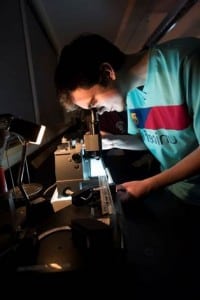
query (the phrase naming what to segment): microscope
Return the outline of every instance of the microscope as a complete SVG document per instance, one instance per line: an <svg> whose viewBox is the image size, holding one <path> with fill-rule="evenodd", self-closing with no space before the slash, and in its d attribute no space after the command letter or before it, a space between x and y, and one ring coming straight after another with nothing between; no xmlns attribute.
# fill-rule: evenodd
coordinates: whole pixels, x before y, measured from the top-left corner
<svg viewBox="0 0 200 300"><path fill-rule="evenodd" d="M72 196L72 204L75 199L78 206L86 202L87 203L99 193L101 200L103 214L112 210L112 205L108 204L112 202L109 185L114 185L111 176L104 164L101 153L102 153L101 138L99 128L99 118L96 109L91 109L90 114L89 127L89 132L84 135L81 141L62 139L62 143L58 145L57 149L54 153L55 161L55 168L56 182L58 194L58 197L68 196Z"/></svg>

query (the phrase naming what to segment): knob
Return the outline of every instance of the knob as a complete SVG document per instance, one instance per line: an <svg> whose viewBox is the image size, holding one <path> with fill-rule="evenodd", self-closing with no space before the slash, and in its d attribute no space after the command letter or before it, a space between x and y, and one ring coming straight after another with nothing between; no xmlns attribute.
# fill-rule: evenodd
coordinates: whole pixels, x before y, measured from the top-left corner
<svg viewBox="0 0 200 300"><path fill-rule="evenodd" d="M75 153L72 155L72 159L73 159L75 163L81 163L82 159L81 160L81 155L79 153Z"/></svg>

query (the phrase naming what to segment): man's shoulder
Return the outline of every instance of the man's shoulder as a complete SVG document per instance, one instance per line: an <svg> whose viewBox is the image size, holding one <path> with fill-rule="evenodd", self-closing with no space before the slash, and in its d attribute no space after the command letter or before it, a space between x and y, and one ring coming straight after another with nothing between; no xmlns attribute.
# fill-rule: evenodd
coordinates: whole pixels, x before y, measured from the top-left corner
<svg viewBox="0 0 200 300"><path fill-rule="evenodd" d="M194 56L194 54L198 56L199 58L200 52L200 39L195 37L184 37L166 41L166 42L158 44L153 47L152 48L150 52L150 57L152 61L163 63L164 61L164 65L166 65L166 61L172 66L178 63L183 61L186 57L188 58ZM155 63L154 66L155 68Z"/></svg>
<svg viewBox="0 0 200 300"><path fill-rule="evenodd" d="M196 37L188 36L190 37L175 38L177 39L168 40L159 44L158 44L154 47L161 48L165 48L184 47L190 48L191 47L198 46L199 48L200 44L200 39Z"/></svg>

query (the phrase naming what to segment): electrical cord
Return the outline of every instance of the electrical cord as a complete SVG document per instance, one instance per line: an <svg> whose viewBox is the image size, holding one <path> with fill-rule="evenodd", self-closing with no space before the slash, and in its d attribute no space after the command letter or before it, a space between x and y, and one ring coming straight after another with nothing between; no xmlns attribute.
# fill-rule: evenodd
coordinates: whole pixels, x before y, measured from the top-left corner
<svg viewBox="0 0 200 300"><path fill-rule="evenodd" d="M43 196L46 196L47 193L56 186L56 182L54 183L48 187L46 189L43 193Z"/></svg>

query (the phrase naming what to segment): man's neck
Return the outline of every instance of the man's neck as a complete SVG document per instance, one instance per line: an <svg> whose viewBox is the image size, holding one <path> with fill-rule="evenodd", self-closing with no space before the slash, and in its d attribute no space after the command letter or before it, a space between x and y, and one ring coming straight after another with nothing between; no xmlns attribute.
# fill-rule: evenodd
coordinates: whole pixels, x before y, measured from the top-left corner
<svg viewBox="0 0 200 300"><path fill-rule="evenodd" d="M146 79L147 70L148 62L148 52L146 51L138 54L137 61L136 63L132 65L131 70L131 75L132 73L134 77L137 77L141 80L140 85L144 84L144 83Z"/></svg>
<svg viewBox="0 0 200 300"><path fill-rule="evenodd" d="M148 64L148 51L143 51L133 54L127 55L126 58L125 64L124 64L122 69L118 72L116 76L117 80L117 83L124 97L126 97L127 93L128 92L133 89L144 85L146 79Z"/></svg>

